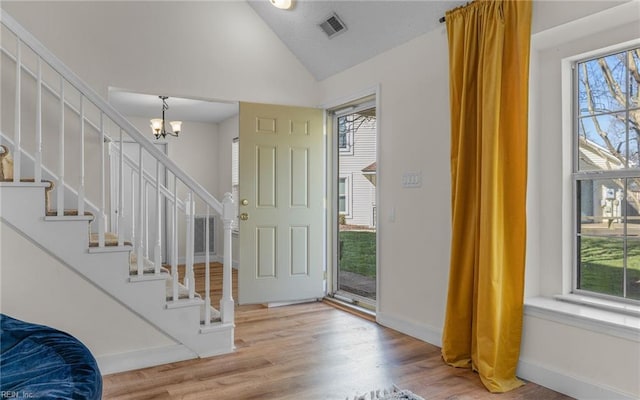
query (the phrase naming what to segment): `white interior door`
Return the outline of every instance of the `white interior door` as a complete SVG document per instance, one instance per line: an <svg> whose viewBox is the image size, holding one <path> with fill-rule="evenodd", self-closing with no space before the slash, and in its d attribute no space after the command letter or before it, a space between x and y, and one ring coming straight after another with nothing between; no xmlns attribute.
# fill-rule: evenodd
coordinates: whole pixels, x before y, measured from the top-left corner
<svg viewBox="0 0 640 400"><path fill-rule="evenodd" d="M295 301L324 297L323 234L324 208L323 111L317 109L246 103L240 103L239 131L240 143L240 195L239 212L240 216L239 303L244 304Z"/></svg>

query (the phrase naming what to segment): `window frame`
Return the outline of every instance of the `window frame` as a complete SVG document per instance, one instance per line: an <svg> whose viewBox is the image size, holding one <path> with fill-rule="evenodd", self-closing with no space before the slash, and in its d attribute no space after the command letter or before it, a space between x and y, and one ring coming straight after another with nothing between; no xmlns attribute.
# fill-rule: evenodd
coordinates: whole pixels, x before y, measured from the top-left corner
<svg viewBox="0 0 640 400"><path fill-rule="evenodd" d="M345 146L343 147L340 146L340 119L343 118L347 119L353 112L349 112L340 115L336 115L336 119L335 126L337 134L337 139L338 145L337 147L340 154L345 155L353 155L353 147L354 133L352 129L347 129L345 133ZM348 120L346 123L349 124Z"/></svg>
<svg viewBox="0 0 640 400"><path fill-rule="evenodd" d="M581 215L579 181L590 182L619 179L624 181L623 191L626 195L628 186L627 179L640 178L640 164L635 167L629 167L629 127L627 126L625 131L626 165L616 170L588 170L580 171L580 133L579 122L581 118L579 91L580 87L578 65L587 62L640 48L638 43L629 44L625 45L615 46L589 52L588 54L571 60L571 128L572 138L571 142L572 150L571 170L572 212L572 259L571 282L571 293L582 296L602 299L615 302L640 305L640 299L636 299L627 297L627 242L628 238L627 229L626 211L621 215L625 220L622 237L614 236L623 240L623 295L619 296L587 290L579 288L580 270L580 258L578 242L580 235ZM638 109L629 104L629 90L627 90L627 105L620 112L624 112L628 120L630 110ZM629 80L629 68L626 64L627 75L625 79ZM597 115L607 115L610 113L602 113ZM636 139L640 140L640 136Z"/></svg>
<svg viewBox="0 0 640 400"><path fill-rule="evenodd" d="M338 178L338 185L337 189L338 205L337 212L338 210L338 215L343 215L347 218L352 218L351 210L352 212L351 202L352 196L351 192L352 188L352 178L350 174L341 174ZM345 212L339 210L340 185L340 180L345 179L345 194L344 192L345 199Z"/></svg>

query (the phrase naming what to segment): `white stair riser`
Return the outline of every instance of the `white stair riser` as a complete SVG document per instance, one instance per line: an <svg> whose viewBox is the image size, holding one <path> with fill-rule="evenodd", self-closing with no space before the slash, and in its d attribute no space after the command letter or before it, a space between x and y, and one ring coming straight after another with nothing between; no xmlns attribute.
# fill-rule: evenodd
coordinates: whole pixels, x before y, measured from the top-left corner
<svg viewBox="0 0 640 400"><path fill-rule="evenodd" d="M30 220L34 217L43 217L45 204L44 189L36 186L28 187L13 187L3 183L0 187L0 216L6 219L10 217L14 220L23 218Z"/></svg>

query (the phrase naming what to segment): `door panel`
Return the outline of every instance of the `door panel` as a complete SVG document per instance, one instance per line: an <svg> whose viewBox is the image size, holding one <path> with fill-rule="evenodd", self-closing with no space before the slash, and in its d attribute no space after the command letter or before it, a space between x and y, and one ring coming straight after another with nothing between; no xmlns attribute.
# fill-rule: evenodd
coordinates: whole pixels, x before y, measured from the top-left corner
<svg viewBox="0 0 640 400"><path fill-rule="evenodd" d="M308 166L308 158L309 148L292 148L290 156L291 164L290 172L291 174L290 180L291 184L290 193L291 193L290 200L290 207L305 208L308 206L308 189L309 185Z"/></svg>
<svg viewBox="0 0 640 400"><path fill-rule="evenodd" d="M246 213L248 219L240 220L240 245L239 300L240 304L306 300L324 296L323 239L324 205L324 162L323 111L317 109L246 103L240 103L240 214ZM248 204L241 204L245 198Z"/></svg>
<svg viewBox="0 0 640 400"><path fill-rule="evenodd" d="M277 150L275 146L257 146L257 168L256 170L258 207L273 208L277 208L276 199L276 177L277 173L276 166L276 154Z"/></svg>

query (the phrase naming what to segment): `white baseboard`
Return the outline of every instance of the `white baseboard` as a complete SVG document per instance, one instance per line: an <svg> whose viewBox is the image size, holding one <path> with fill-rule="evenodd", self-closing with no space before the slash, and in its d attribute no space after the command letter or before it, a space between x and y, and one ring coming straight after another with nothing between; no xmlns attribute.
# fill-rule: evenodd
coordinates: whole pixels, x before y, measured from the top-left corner
<svg viewBox="0 0 640 400"><path fill-rule="evenodd" d="M163 347L133 351L131 352L100 356L95 357L102 375L106 375L164 364L198 358L196 354L183 345L177 344Z"/></svg>
<svg viewBox="0 0 640 400"><path fill-rule="evenodd" d="M442 346L442 332L441 330L425 324L416 321L389 315L381 312L378 312L376 316L376 321L380 324L384 326L398 331L426 342L433 345L440 347Z"/></svg>
<svg viewBox="0 0 640 400"><path fill-rule="evenodd" d="M266 303L265 305L269 308L274 308L292 305L302 304L316 302L319 300L315 298L312 299L307 299L294 301L280 302L274 302Z"/></svg>
<svg viewBox="0 0 640 400"><path fill-rule="evenodd" d="M622 393L615 389L586 379L573 376L561 371L534 363L526 360L520 359L516 376L526 380L578 399L591 400L638 400L637 395ZM378 312L375 320L380 324L439 347L442 347L442 331L433 327L407 319Z"/></svg>
<svg viewBox="0 0 640 400"><path fill-rule="evenodd" d="M578 399L591 400L630 400L639 399L636 395L622 393L613 388L597 384L590 380L569 375L564 372L560 371L525 360L520 359L517 371L517 376L526 380Z"/></svg>

